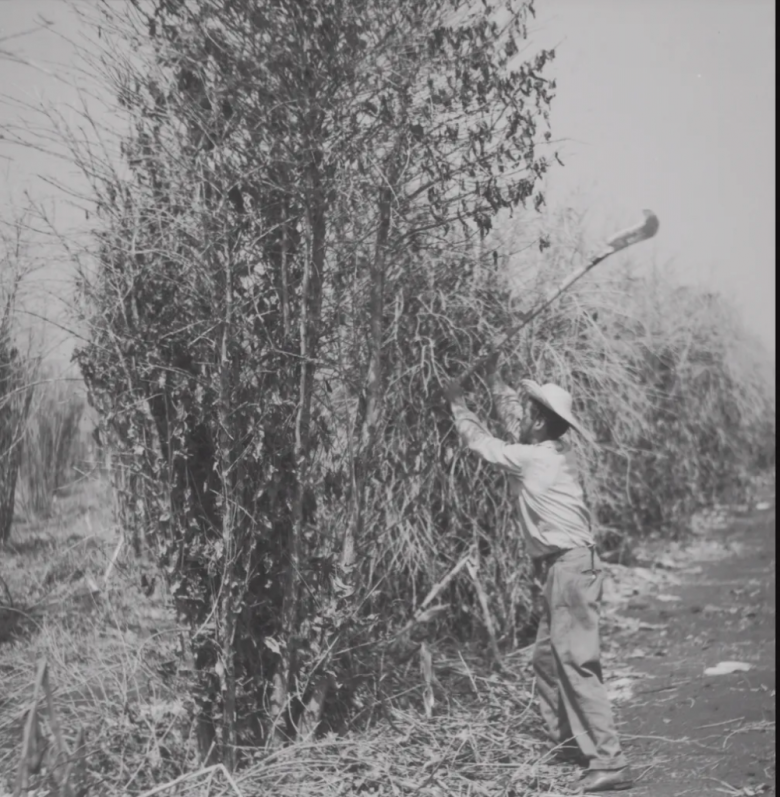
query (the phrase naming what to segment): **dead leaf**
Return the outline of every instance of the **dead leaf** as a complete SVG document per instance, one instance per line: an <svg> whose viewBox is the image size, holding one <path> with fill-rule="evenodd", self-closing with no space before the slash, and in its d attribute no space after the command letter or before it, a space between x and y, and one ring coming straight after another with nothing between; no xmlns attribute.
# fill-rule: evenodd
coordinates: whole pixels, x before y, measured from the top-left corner
<svg viewBox="0 0 780 797"><path fill-rule="evenodd" d="M746 663L733 661L719 662L716 666L704 669L704 675L713 676L730 674L736 672L746 672L752 669L753 665Z"/></svg>

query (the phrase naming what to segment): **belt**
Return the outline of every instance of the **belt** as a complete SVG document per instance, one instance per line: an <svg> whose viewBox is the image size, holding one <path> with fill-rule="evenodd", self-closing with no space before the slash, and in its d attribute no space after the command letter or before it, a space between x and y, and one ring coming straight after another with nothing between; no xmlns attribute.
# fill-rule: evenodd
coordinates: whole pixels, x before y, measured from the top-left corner
<svg viewBox="0 0 780 797"><path fill-rule="evenodd" d="M540 572L548 569L556 562L569 552L579 550L589 550L591 554L591 572L596 572L595 561L596 549L595 545L582 546L568 549L562 549L536 558L532 561L536 572Z"/></svg>

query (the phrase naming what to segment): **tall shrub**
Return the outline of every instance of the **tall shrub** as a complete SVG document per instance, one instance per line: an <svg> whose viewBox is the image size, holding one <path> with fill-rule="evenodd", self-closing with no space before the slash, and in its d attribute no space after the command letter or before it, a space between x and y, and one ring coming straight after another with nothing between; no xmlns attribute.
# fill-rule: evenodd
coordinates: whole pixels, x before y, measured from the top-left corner
<svg viewBox="0 0 780 797"><path fill-rule="evenodd" d="M115 32L135 52L131 61L112 53L101 66L132 124L121 146L128 176L73 149L93 181L98 206L97 271L83 278L80 298L91 341L77 353L91 399L132 487L123 509L126 519L155 547L190 635L196 667L201 751L216 751L232 766L241 733L295 734L301 708L331 683L332 656L370 601L392 607L392 591L382 596L380 571L391 563L371 553L385 534L419 543L428 560L446 566L461 547L456 520L488 515L483 496L470 491L480 469L454 453L449 422L432 416L427 403L443 368L455 368L477 351L508 311L495 262L479 257L474 242L500 210L543 203L536 183L548 166L536 150L554 85L542 75L551 51L525 61L518 56L531 3L511 2L498 13L459 2L356 2L296 3L199 0L191 4L168 2L109 18L101 30ZM404 552L403 577L420 583L420 565ZM433 539L442 533L455 540L439 550Z"/></svg>

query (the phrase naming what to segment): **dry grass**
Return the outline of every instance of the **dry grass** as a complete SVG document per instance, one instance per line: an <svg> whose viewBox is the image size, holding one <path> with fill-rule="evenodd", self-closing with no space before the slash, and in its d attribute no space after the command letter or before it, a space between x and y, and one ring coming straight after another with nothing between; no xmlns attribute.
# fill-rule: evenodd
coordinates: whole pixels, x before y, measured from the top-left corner
<svg viewBox="0 0 780 797"><path fill-rule="evenodd" d="M82 384L70 378L61 379L52 371L42 371L35 389L24 436L17 491L17 509L26 516L45 516L51 513L58 492L80 478L79 469L84 467L85 454L88 448L87 436L80 423L87 407Z"/></svg>
<svg viewBox="0 0 780 797"><path fill-rule="evenodd" d="M38 661L48 660L56 712L66 743L92 795L191 795L195 797L274 795L281 797L344 797L348 795L505 796L569 794L570 771L553 761L536 711L528 647L503 654L501 671L490 668L478 646L459 646L446 638L427 642L434 673L426 677L420 656L387 658L356 695L353 727L281 748L244 747L240 769L230 777L218 767L203 767L198 760L192 730L193 707L187 699L187 663L179 657L177 627L162 589L142 590L140 581L154 572L123 550L115 558L117 538L107 510L108 498L104 485L93 483L59 503L57 515L44 522L18 524L0 563L0 574L14 600L14 610L1 609L0 674L4 688L0 701L0 786L10 790L22 747L22 729L30 706ZM614 661L613 610L620 601L612 599L605 614L604 660ZM39 797L56 794L45 766L33 779ZM614 694L627 670L611 667L609 686ZM628 596L647 584L629 580L618 585ZM84 749L75 750L78 731L85 729ZM51 728L44 722L43 734L52 745ZM428 688L435 699L425 704ZM9 621L17 613L25 622ZM111 565L108 585L103 578Z"/></svg>
<svg viewBox="0 0 780 797"><path fill-rule="evenodd" d="M57 503L57 514L48 520L18 524L0 562L0 573L14 604L0 609L0 671L4 688L0 704L0 769L10 790L20 756L23 724L31 704L37 664L43 659L48 662L56 712L66 744L92 794L142 795L165 785L160 794L198 795L239 794L312 795L381 794L455 795L557 793L565 780L563 770L547 761L533 699L527 654L521 652L506 657L502 674L490 671L483 659L447 644L433 648L435 706L428 717L423 700L427 685L416 656L405 664L385 664L381 704L371 708L354 730L277 749L243 749L244 763L232 782L216 768L199 769L192 729L193 708L186 699L187 664L179 658L176 623L162 589L146 595L140 579L153 573L122 550L115 558L117 538L109 516L106 487L94 482ZM45 765L31 780L40 795L55 793ZM84 749L73 750L81 727L86 731ZM44 721L43 734L52 745L50 726ZM113 559L108 584L103 578Z"/></svg>
<svg viewBox="0 0 780 797"><path fill-rule="evenodd" d="M116 549L117 538L105 507L109 506L104 486L93 483L58 502L56 516L47 521L18 524L3 555L0 573L14 604L0 609L0 668L5 689L0 709L0 770L10 777L16 770L21 744L21 728L31 701L35 669L41 659L48 661L56 708L68 747L72 750L79 728L85 728L91 780L98 793L113 793L133 779L139 790L178 772L184 762L167 763L162 749L173 741L158 728L172 726L182 710L182 700L166 673L171 670L177 636L164 598L144 595L139 584L142 568L121 554L116 558L107 587L103 579Z"/></svg>
<svg viewBox="0 0 780 797"><path fill-rule="evenodd" d="M565 784L564 771L549 760L537 721L527 661L521 654L506 660L503 674L487 672L483 660L444 649L433 652L436 673L438 701L430 716L426 718L422 698L422 678L414 672L403 676L407 694L391 702L382 721L366 731L291 747L256 762L235 779L244 794L275 794L285 797L306 794L338 795L357 794L495 795L558 792Z"/></svg>

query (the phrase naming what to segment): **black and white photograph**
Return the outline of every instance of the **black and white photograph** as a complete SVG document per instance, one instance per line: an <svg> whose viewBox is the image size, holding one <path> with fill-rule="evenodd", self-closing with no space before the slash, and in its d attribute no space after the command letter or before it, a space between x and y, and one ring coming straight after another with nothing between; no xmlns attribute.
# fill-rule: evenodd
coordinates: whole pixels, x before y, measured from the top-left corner
<svg viewBox="0 0 780 797"><path fill-rule="evenodd" d="M776 53L774 0L0 0L0 797L546 797L622 793L644 797L756 797L776 794Z"/></svg>

